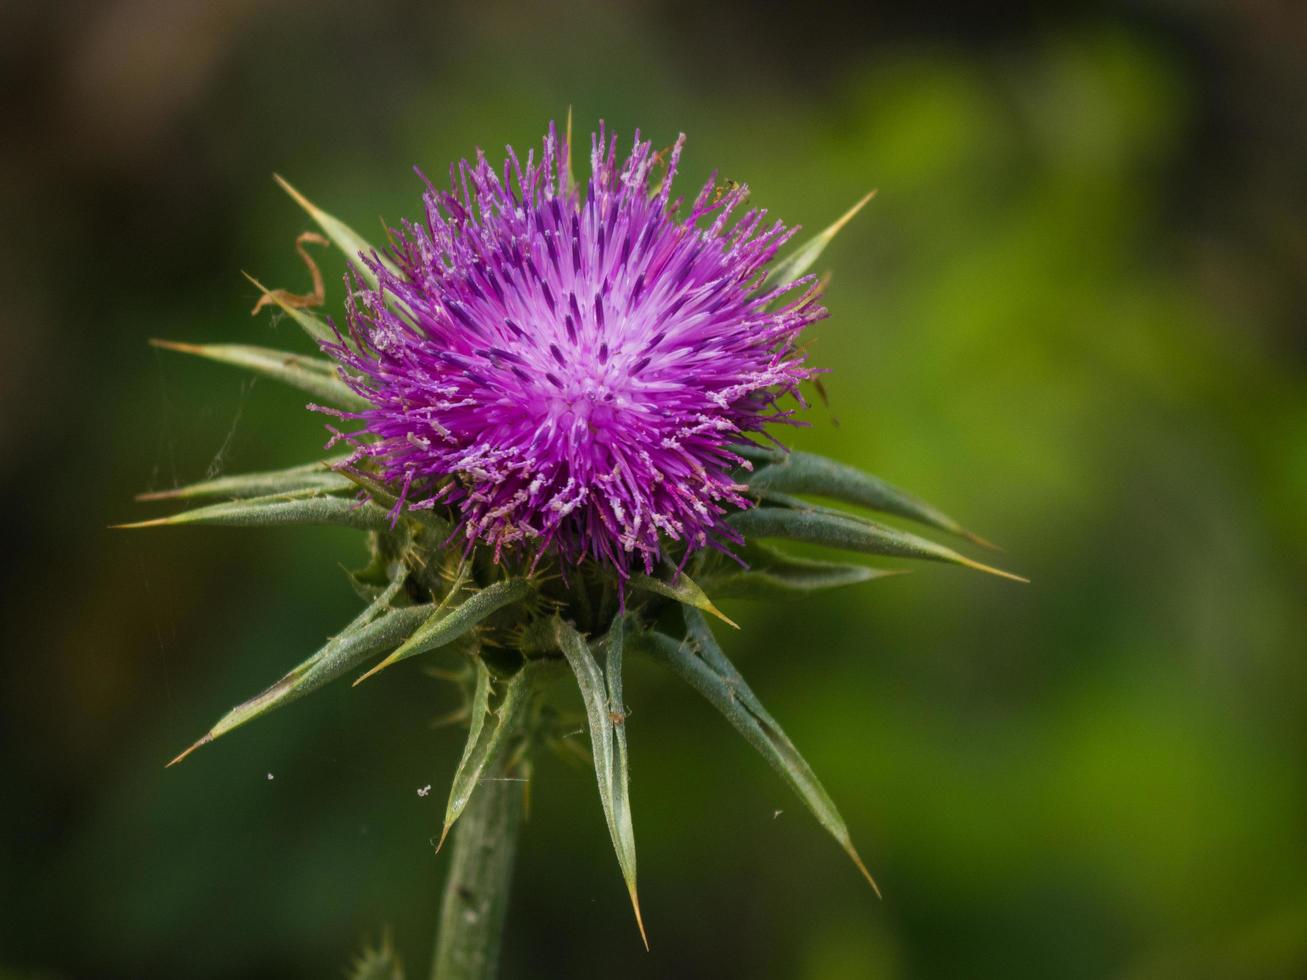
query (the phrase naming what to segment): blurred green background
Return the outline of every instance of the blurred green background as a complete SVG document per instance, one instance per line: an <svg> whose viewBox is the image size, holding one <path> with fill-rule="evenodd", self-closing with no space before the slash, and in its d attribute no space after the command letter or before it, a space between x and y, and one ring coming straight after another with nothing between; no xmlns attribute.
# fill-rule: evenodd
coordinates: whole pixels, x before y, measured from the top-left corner
<svg viewBox="0 0 1307 980"><path fill-rule="evenodd" d="M599 118L664 144L687 131L686 188L717 167L785 219L820 228L872 186L881 194L826 254L833 316L812 332L830 398L792 444L836 455L917 491L1006 547L1005 564L1033 578L1026 588L941 566L788 607L727 606L744 627L726 647L827 783L887 896L881 903L763 761L686 688L647 664L631 664L627 691L642 898L654 952L641 950L589 774L541 760L512 905L505 978L1262 978L1307 976L1307 603L1307 333L1307 8L1288 0L1039 5L709 5L648 0L406 5L107 0L0 4L0 296L0 452L7 524L0 827L0 976L47 978L333 977L363 941L390 927L415 976L424 976L443 866L430 847L462 736L429 725L456 697L414 665L353 691L343 683L209 747L173 771L161 766L225 709L274 679L352 615L357 603L338 568L361 557L355 535L318 530L109 532L107 524L158 513L132 501L135 491L314 459L325 433L294 392L146 346L148 336L298 346L296 328L247 314L256 296L239 271L296 289L306 284L291 243L306 221L269 179L275 169L368 235L419 209L414 163L435 174L476 147L528 146L571 103L583 132ZM331 307L339 310L341 263L327 263Z"/></svg>

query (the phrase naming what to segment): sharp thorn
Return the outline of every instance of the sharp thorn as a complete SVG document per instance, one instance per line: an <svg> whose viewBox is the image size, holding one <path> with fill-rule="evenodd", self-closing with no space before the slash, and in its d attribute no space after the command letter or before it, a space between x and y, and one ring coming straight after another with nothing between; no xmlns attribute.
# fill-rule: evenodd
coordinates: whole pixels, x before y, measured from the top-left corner
<svg viewBox="0 0 1307 980"><path fill-rule="evenodd" d="M642 917L640 905L635 887L632 885L629 890L632 903L637 924L646 952L650 952L650 947Z"/></svg>
<svg viewBox="0 0 1307 980"><path fill-rule="evenodd" d="M1030 579L1020 575L1013 573L963 557L960 562L966 567L1002 578L1024 584L1030 584Z"/></svg>
<svg viewBox="0 0 1307 980"><path fill-rule="evenodd" d="M320 210L306 198L284 178L280 175L274 172L273 177L280 187L303 209L315 218Z"/></svg>
<svg viewBox="0 0 1307 980"><path fill-rule="evenodd" d="M849 856L855 864L857 868L864 877L875 893L878 899L883 900L883 896L879 887L874 878L868 870L854 847L850 843L846 849Z"/></svg>
<svg viewBox="0 0 1307 980"><path fill-rule="evenodd" d="M351 686L356 687L364 681L378 673L395 662L392 658L388 657L373 667L355 680Z"/></svg>
<svg viewBox="0 0 1307 980"><path fill-rule="evenodd" d="M741 627L734 621L724 614L716 605L709 601L706 606L706 611L728 625L737 630Z"/></svg>
<svg viewBox="0 0 1307 980"><path fill-rule="evenodd" d="M877 195L879 189L874 189L869 192L840 217L826 232L832 239L844 226L856 216L863 207Z"/></svg>
<svg viewBox="0 0 1307 980"><path fill-rule="evenodd" d="M174 523L171 518L166 517L136 522L109 525L109 529L138 529L152 527L165 526Z"/></svg>
<svg viewBox="0 0 1307 980"><path fill-rule="evenodd" d="M206 734L179 754L165 765L165 768L169 768L179 763L200 747L213 741L212 733L206 733Z"/></svg>
<svg viewBox="0 0 1307 980"><path fill-rule="evenodd" d="M451 823L444 823L440 837L435 849L435 855L439 854L451 828Z"/></svg>
<svg viewBox="0 0 1307 980"><path fill-rule="evenodd" d="M379 664L366 672L352 682L351 687L356 687L364 681L373 676L383 668L384 664Z"/></svg>
<svg viewBox="0 0 1307 980"><path fill-rule="evenodd" d="M972 543L984 549L1002 553L1005 549L983 537L961 527L954 527L953 531Z"/></svg>
<svg viewBox="0 0 1307 980"><path fill-rule="evenodd" d="M203 354L204 348L200 345L166 340L158 338L150 338L148 342L150 346L180 352L195 354Z"/></svg>

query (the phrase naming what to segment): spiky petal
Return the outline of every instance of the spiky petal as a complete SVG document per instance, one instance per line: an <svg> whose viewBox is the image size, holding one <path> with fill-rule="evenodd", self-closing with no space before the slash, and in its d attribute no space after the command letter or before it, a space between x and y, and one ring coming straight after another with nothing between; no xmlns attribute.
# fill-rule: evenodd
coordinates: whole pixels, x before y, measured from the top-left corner
<svg viewBox="0 0 1307 980"><path fill-rule="evenodd" d="M427 187L424 221L396 229L387 258L363 256L379 287L354 282L348 313L352 343L325 345L372 407L343 416L363 421L365 430L348 437L400 488L410 507L450 506L462 520L469 547L483 541L499 555L506 546L610 563L624 579L637 562L651 573L668 539L684 543L687 552L740 540L722 520L729 511L750 506L730 472L747 463L730 448L769 423L792 421L793 410L777 404L811 374L795 344L801 329L826 315L814 276L772 290L762 288L768 265L793 232L761 210L745 209L747 186L710 180L689 206L670 196L685 137L663 155L638 136L625 159L602 127L592 138L591 175L583 194L570 183L569 149L550 127L539 159L520 160L510 147L501 173L483 155L451 169L451 191Z"/></svg>

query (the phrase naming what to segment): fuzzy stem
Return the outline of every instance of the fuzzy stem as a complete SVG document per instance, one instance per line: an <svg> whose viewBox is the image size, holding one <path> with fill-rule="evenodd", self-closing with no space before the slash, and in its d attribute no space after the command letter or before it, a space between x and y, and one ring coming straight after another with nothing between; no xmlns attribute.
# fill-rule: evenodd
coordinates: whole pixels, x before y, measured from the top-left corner
<svg viewBox="0 0 1307 980"><path fill-rule="evenodd" d="M502 752L495 764L488 769L452 831L452 860L443 896L432 973L433 980L493 980L497 975L517 841L524 810L524 785L519 775L525 768L521 758L510 761L508 752Z"/></svg>

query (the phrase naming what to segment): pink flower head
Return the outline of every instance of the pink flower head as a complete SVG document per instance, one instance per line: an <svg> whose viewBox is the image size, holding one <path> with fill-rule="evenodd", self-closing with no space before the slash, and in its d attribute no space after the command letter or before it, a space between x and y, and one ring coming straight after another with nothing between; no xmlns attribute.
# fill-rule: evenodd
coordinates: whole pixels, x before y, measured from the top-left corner
<svg viewBox="0 0 1307 980"><path fill-rule="evenodd" d="M555 554L574 564L588 557L613 566L624 580L635 563L651 572L668 542L682 542L685 554L739 540L722 520L732 509L752 506L731 474L746 462L732 449L773 422L793 421L778 401L812 374L795 345L801 329L826 315L813 275L775 288L764 287L769 262L794 232L757 209L744 209L748 187L710 179L689 207L669 197L685 137L661 155L638 137L624 160L602 126L591 142L590 175L583 194L571 184L568 149L551 126L537 162L532 152L523 163L510 147L501 172L482 154L453 168L448 192L428 186L423 223L403 222L388 251L389 267L376 256L360 257L380 282L375 290L354 282L348 314L352 343L325 345L354 389L373 406L351 415L366 427L351 438L413 508L447 506L460 523L469 543Z"/></svg>

